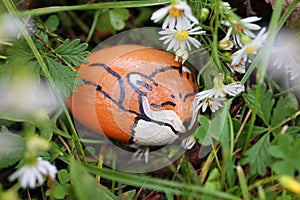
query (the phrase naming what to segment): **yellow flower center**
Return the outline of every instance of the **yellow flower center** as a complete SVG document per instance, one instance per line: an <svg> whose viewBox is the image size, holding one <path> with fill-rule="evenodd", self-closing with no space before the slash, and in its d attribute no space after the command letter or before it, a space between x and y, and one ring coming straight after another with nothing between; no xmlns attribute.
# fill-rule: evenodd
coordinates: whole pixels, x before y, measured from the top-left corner
<svg viewBox="0 0 300 200"><path fill-rule="evenodd" d="M256 52L257 51L259 47L257 46L248 46L250 47L246 48L245 52L248 54L252 54Z"/></svg>
<svg viewBox="0 0 300 200"><path fill-rule="evenodd" d="M175 35L175 39L181 42L182 42L186 41L189 35L188 31L187 30L184 30L180 31L176 31Z"/></svg>
<svg viewBox="0 0 300 200"><path fill-rule="evenodd" d="M173 6L168 10L170 11L168 11L170 16L176 18L182 15L183 15L183 10L177 9L177 8Z"/></svg>
<svg viewBox="0 0 300 200"><path fill-rule="evenodd" d="M219 42L219 46L221 49L225 49L230 47L231 45L230 41L228 40L222 40Z"/></svg>

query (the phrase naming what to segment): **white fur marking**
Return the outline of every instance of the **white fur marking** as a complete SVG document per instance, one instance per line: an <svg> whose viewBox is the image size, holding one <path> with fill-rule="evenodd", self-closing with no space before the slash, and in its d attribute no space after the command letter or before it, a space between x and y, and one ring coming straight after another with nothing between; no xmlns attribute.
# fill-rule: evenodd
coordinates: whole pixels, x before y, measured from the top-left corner
<svg viewBox="0 0 300 200"><path fill-rule="evenodd" d="M137 124L134 128L134 140L138 145L155 146L160 146L172 143L172 142L178 138L178 136L172 131L170 127L166 126L162 126L153 122L151 122L143 120L139 120Z"/></svg>
<svg viewBox="0 0 300 200"><path fill-rule="evenodd" d="M184 127L183 123L177 114L172 110L167 110L155 111L151 110L147 97L143 96L142 99L143 109L146 115L151 119L155 121L157 121L169 124L177 131L181 133L185 133L186 132L186 128Z"/></svg>
<svg viewBox="0 0 300 200"><path fill-rule="evenodd" d="M183 66L182 67L182 71L186 72L187 73L191 74L191 72L187 67Z"/></svg>

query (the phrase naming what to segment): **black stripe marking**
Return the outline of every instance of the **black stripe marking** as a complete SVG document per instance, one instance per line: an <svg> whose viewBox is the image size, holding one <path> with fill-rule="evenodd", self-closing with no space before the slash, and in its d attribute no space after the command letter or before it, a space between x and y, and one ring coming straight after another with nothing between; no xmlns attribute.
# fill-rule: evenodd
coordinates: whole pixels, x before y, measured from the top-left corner
<svg viewBox="0 0 300 200"><path fill-rule="evenodd" d="M184 103L186 100L186 99L195 95L195 92L191 92L193 93L190 93L184 96L183 101Z"/></svg>
<svg viewBox="0 0 300 200"><path fill-rule="evenodd" d="M102 90L102 87L96 84L85 79L83 79L84 83L90 85L94 86L96 87L96 91L97 91L101 93L107 98L113 102L117 107L118 105L118 108L126 112L133 113L131 114L139 115L138 113L132 110L128 110L123 107L122 104L121 104L110 96L109 94Z"/></svg>
<svg viewBox="0 0 300 200"><path fill-rule="evenodd" d="M176 104L175 103L170 101L167 101L161 104L159 104L151 103L151 106L155 108L161 108L167 105L169 105L175 107L176 107Z"/></svg>
<svg viewBox="0 0 300 200"><path fill-rule="evenodd" d="M95 63L93 64L88 65L92 67L93 67L97 66L95 67L102 67L109 73L116 78L119 84L120 88L120 99L118 100L118 104L122 104L124 100L125 96L124 84L122 79L121 76L111 69L111 68L104 64L100 63ZM112 99L111 96L110 99Z"/></svg>

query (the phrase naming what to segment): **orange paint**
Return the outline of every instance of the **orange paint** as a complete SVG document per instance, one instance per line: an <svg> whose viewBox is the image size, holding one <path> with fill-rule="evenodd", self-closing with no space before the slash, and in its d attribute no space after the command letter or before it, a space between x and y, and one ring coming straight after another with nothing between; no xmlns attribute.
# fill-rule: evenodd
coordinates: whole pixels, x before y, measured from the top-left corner
<svg viewBox="0 0 300 200"><path fill-rule="evenodd" d="M192 102L197 91L196 76L196 72L193 68L186 66L182 68L180 63L174 61L174 55L164 51L137 45L118 45L99 50L91 54L88 58L89 65L81 65L79 70L82 75L80 77L86 84L78 88L78 92L71 95L68 104L75 118L81 123L87 127L97 132L102 133L111 138L123 141L128 142L132 135L132 128L139 119L144 117L141 105L141 96L146 96L153 111L164 110L173 110L179 117L183 121L189 121L192 117Z"/></svg>

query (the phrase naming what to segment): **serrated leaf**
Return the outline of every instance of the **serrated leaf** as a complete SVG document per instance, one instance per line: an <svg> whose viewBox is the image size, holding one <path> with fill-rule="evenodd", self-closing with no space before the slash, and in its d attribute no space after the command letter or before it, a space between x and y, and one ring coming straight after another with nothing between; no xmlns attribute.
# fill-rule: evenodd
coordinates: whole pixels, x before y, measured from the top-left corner
<svg viewBox="0 0 300 200"><path fill-rule="evenodd" d="M277 136L277 144L271 146L268 150L270 154L271 155L275 158L275 162L271 165L273 171L279 174L284 174L292 176L296 175L294 174L300 172L300 164L299 166L300 160L299 154L300 150L300 138L298 137L294 137L290 135L286 134L282 135Z"/></svg>
<svg viewBox="0 0 300 200"><path fill-rule="evenodd" d="M119 8L117 9L113 9L109 11L110 21L110 22L112 26L115 30L122 30L125 26L125 22L128 19L130 14L128 10L123 8Z"/></svg>
<svg viewBox="0 0 300 200"><path fill-rule="evenodd" d="M267 166L270 165L271 161L271 158L268 152L268 148L270 147L270 143L269 134L265 134L262 138L258 139L260 140L254 144L245 154L246 157L241 161L241 165L250 164L251 168L250 169L250 173L251 175L258 174L262 176L265 175Z"/></svg>
<svg viewBox="0 0 300 200"><path fill-rule="evenodd" d="M76 67L80 67L80 63L87 64L88 64L88 60L87 62L86 58L90 53L90 52L85 50L88 48L88 44L84 43L81 43L80 45L80 40L78 39L71 41L67 39L61 45L55 49L55 52L61 56L64 60L70 63Z"/></svg>
<svg viewBox="0 0 300 200"><path fill-rule="evenodd" d="M56 15L52 15L50 16L49 16L45 23L45 28L46 26L48 30L52 32L56 31L59 25L59 17Z"/></svg>
<svg viewBox="0 0 300 200"><path fill-rule="evenodd" d="M239 148L243 146L245 142L246 138L249 128L249 124L246 124L242 130L242 131L238 139L236 144L236 148ZM253 128L252 134L252 138L262 134L268 131L268 128L265 127L255 126ZM243 124L236 119L233 119L233 124L235 133L237 133L242 125Z"/></svg>
<svg viewBox="0 0 300 200"><path fill-rule="evenodd" d="M0 169L10 166L14 164L19 161L23 157L26 147L25 139L22 137L15 134L4 133L0 133Z"/></svg>
<svg viewBox="0 0 300 200"><path fill-rule="evenodd" d="M259 98L258 100L257 115L262 119L265 124L265 125L269 125L272 109L275 102L273 95L270 90L267 90L266 85L262 84L260 88ZM256 94L257 85L256 87L255 85L254 90L250 89L247 90L247 93L244 94L246 99L251 103L247 104L247 105L250 109L254 109L255 102L257 97Z"/></svg>
<svg viewBox="0 0 300 200"><path fill-rule="evenodd" d="M296 99L294 95L291 94L285 98L281 97L279 99L277 102L275 107L273 113L271 120L271 126L274 127L278 125L284 121L288 117L292 116L297 110L298 104ZM295 102L296 100L296 104L297 106L295 106Z"/></svg>
<svg viewBox="0 0 300 200"><path fill-rule="evenodd" d="M74 88L74 84L76 86L82 85L84 83L81 81L75 81L77 76L79 75L79 72L75 71L71 71L68 67L61 64L61 63L54 60L48 57L45 58L47 64L49 68L49 72L50 72L59 91L66 97L67 97L70 95L70 91L73 92L75 92Z"/></svg>

